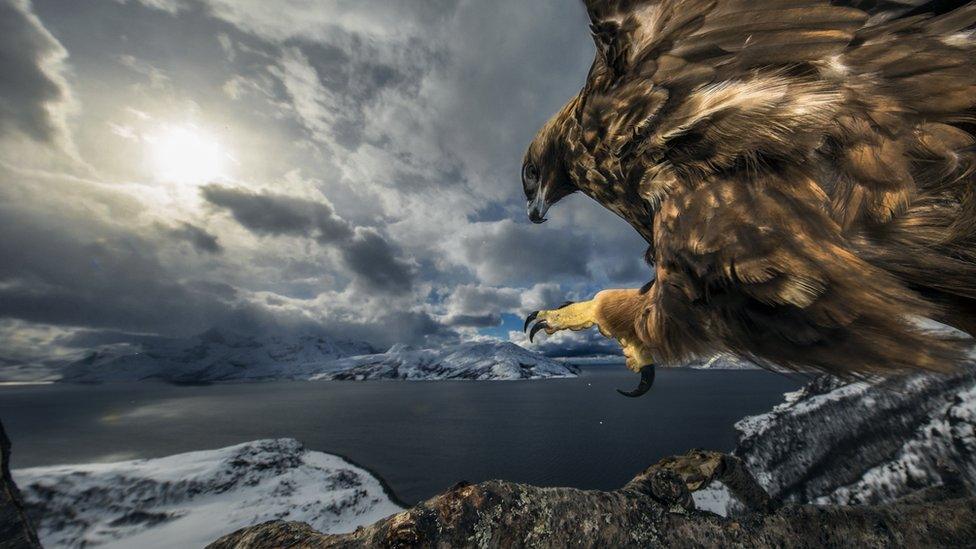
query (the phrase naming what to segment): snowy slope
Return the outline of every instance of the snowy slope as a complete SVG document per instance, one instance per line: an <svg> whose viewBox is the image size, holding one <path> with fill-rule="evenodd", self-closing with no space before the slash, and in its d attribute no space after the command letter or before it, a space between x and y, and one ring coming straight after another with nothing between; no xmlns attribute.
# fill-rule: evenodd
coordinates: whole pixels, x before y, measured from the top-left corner
<svg viewBox="0 0 976 549"><path fill-rule="evenodd" d="M398 344L385 353L352 357L334 361L328 366L331 371L311 378L313 379L352 380L377 379L426 380L462 379L477 380L507 380L575 377L579 372L574 366L557 361L527 350L510 342L482 341L445 346L437 349L416 349Z"/></svg>
<svg viewBox="0 0 976 549"><path fill-rule="evenodd" d="M201 547L225 534L245 526L273 519L305 521L322 532L347 532L402 510L387 497L378 479L334 455L308 451L292 438L256 441L217 450L187 453L157 459L101 464L71 465L14 470L12 475L22 491L45 548L92 546L147 549L181 547Z"/></svg>
<svg viewBox="0 0 976 549"><path fill-rule="evenodd" d="M950 376L920 375L891 379L875 384L860 382L846 384L826 376L817 378L801 390L786 395L787 401L767 413L745 418L735 425L740 435L736 454L745 460L748 467L774 498L800 502L870 504L892 501L925 487L958 481L976 489L976 365L968 363L961 372Z"/></svg>
<svg viewBox="0 0 976 549"><path fill-rule="evenodd" d="M730 354L718 354L710 357L698 359L676 366L695 369L716 370L750 370L761 369L758 365L750 361L742 359ZM556 357L557 361L578 366L589 365L624 365L626 359L622 356L605 355L603 356L565 357Z"/></svg>
<svg viewBox="0 0 976 549"><path fill-rule="evenodd" d="M137 344L107 346L94 351L88 357L70 364L63 372L62 381L75 382L135 381L153 379L175 382L195 383L219 381L277 379L302 379L320 371L321 363L342 357L373 352L372 348L364 342L336 341L321 336L305 335L272 335L261 337L240 335L225 331L211 330L197 336L183 339L169 338L153 338Z"/></svg>
<svg viewBox="0 0 976 549"><path fill-rule="evenodd" d="M719 370L750 370L761 369L758 365L748 360L742 359L730 354L718 354L711 357L695 360L687 364L686 367L696 369Z"/></svg>
<svg viewBox="0 0 976 549"><path fill-rule="evenodd" d="M61 381L85 383L154 380L182 383L284 379L302 380L395 379L422 380L454 379L499 380L575 377L577 369L510 343L491 340L450 345L431 349L417 349L397 344L387 352L376 354L368 344L359 342L338 342L316 336L279 336L253 337L212 330L193 338L183 339L155 338L139 343L103 347L65 368Z"/></svg>

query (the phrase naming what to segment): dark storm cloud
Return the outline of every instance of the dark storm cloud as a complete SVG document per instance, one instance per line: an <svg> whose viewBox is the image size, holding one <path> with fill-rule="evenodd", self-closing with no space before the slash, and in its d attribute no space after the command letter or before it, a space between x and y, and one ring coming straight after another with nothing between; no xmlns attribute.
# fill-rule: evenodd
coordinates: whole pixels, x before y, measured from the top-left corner
<svg viewBox="0 0 976 549"><path fill-rule="evenodd" d="M330 205L326 203L270 193L253 193L245 190L209 184L201 189L204 198L210 203L228 211L241 225L258 234L303 236L313 238L321 243L327 243L345 240L352 236L353 230L349 224L335 214Z"/></svg>
<svg viewBox="0 0 976 549"><path fill-rule="evenodd" d="M184 222L174 227L162 227L163 233L176 240L188 242L197 251L203 253L217 254L223 252L223 246L221 245L217 236L200 227L186 222Z"/></svg>
<svg viewBox="0 0 976 549"><path fill-rule="evenodd" d="M0 256L5 258L0 264L0 316L50 324L110 328L133 331L187 332L221 323L238 323L251 327L259 322L251 314L205 286L187 283L170 274L156 255L154 242L130 234L106 233L93 237L74 229L49 225L42 217L7 210L0 217Z"/></svg>
<svg viewBox="0 0 976 549"><path fill-rule="evenodd" d="M588 266L593 251L591 242L587 236L569 234L565 231L552 230L506 221L495 223L475 224L472 230L462 239L461 246L466 259L482 280L494 284L506 284L515 285L575 277L585 277L590 274Z"/></svg>
<svg viewBox="0 0 976 549"><path fill-rule="evenodd" d="M265 235L286 235L312 238L322 244L330 244L338 250L344 264L354 276L354 281L369 290L378 290L393 293L402 293L411 290L413 275L410 265L398 258L399 252L375 229L353 226L337 215L327 203L270 193L256 193L240 189L209 184L201 189L204 198L211 204L227 211L243 226L256 234Z"/></svg>
<svg viewBox="0 0 976 549"><path fill-rule="evenodd" d="M226 283L170 268L161 257L160 245L167 242L121 231L96 216L75 220L71 211L62 211L61 223L51 223L45 211L17 210L13 196L23 197L23 187L15 189L0 187L0 274L0 319L12 319L45 325L86 328L87 339L62 342L73 347L116 341L137 341L134 332L187 336L214 327L227 327L243 333L258 333L281 329L312 333L326 333L333 337L368 341L383 348L399 341L419 342L429 338L452 338L452 332L422 311L399 310L392 302L389 310L374 311L369 322L330 317L328 309L321 319L308 316L306 311L272 311ZM270 292L266 301L283 306L287 301ZM366 230L364 240L367 250L377 245ZM328 303L324 305L343 311L344 302ZM99 210L89 205L81 208L84 213ZM397 284L387 280L377 284Z"/></svg>
<svg viewBox="0 0 976 549"><path fill-rule="evenodd" d="M343 259L346 265L359 276L359 282L363 284L368 288L393 292L404 292L410 289L413 278L410 266L397 258L394 250L389 243L374 229L357 227L353 238L342 244L340 248Z"/></svg>
<svg viewBox="0 0 976 549"><path fill-rule="evenodd" d="M448 325L460 327L473 327L478 328L499 326L502 322L501 314L486 314L484 315L450 315L445 321Z"/></svg>
<svg viewBox="0 0 976 549"><path fill-rule="evenodd" d="M340 334L344 338L369 341L377 350L384 351L394 344L408 342L436 344L448 340L456 340L458 334L432 318L428 313L420 311L404 311L392 309L373 322L341 321L329 323L330 333Z"/></svg>
<svg viewBox="0 0 976 549"><path fill-rule="evenodd" d="M25 0L0 0L0 107L0 131L7 132L18 130L38 141L53 142L65 137L63 110L70 95L67 85L60 73L59 64L68 55L59 42L52 36L31 11L30 3Z"/></svg>

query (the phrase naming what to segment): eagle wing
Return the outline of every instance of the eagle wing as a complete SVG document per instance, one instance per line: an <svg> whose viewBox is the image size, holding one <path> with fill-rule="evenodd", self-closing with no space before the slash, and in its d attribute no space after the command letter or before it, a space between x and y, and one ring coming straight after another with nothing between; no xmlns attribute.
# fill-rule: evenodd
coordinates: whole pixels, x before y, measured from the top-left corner
<svg viewBox="0 0 976 549"><path fill-rule="evenodd" d="M655 221L656 255L656 281L646 297L646 316L637 320L638 328L664 362L675 363L706 352L727 349L763 364L795 369L815 369L837 375L866 374L917 369L946 371L962 357L962 340L927 333L912 319L934 315L934 308L903 285L897 278L860 258L823 207L824 198L818 184L801 171L751 177L740 174L714 178L694 189L682 187L665 199Z"/></svg>
<svg viewBox="0 0 976 549"><path fill-rule="evenodd" d="M656 280L637 330L666 362L722 347L790 368L814 368L838 374L910 369L943 370L962 356L960 341L923 332L911 318L939 314L891 273L864 259L871 247L865 232L903 214L921 195L936 196L938 186L910 162L920 149L943 147L942 156L949 158L969 136L950 123L965 117L976 102L976 76L971 63L972 39L946 39L976 22L976 6L969 5L942 15L914 14L916 1L898 13L852 8L864 2L709 0L625 0L586 3L598 52L579 103L580 138L600 171L631 187L660 210L653 221Z"/></svg>

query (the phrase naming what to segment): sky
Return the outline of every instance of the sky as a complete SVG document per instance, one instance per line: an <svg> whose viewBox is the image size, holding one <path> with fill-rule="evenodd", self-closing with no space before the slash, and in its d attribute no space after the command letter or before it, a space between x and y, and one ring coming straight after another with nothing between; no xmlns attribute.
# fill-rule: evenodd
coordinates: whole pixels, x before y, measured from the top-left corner
<svg viewBox="0 0 976 549"><path fill-rule="evenodd" d="M642 262L643 240L621 220L581 195L554 206L545 225L528 223L519 177L522 153L538 127L581 87L594 52L582 6L566 0L421 1L197 0L0 0L0 305L0 367L142 333L184 337L215 327L250 333L287 331L324 333L339 339L367 340L380 350L394 343L432 345L479 338L510 340L553 355L612 351L597 333L560 334L529 345L521 331L522 316L532 310L588 297L604 287L640 287L651 274Z"/></svg>

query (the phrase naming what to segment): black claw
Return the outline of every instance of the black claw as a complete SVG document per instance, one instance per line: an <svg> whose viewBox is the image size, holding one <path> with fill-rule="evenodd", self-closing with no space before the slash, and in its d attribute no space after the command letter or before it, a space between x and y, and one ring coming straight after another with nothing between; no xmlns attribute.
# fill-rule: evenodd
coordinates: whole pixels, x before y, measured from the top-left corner
<svg viewBox="0 0 976 549"><path fill-rule="evenodd" d="M545 328L549 327L549 326L546 320L542 320L535 324L529 333L529 339L531 343L535 334L539 331Z"/></svg>
<svg viewBox="0 0 976 549"><path fill-rule="evenodd" d="M527 317L524 324L523 332L527 331L530 323L535 320L540 312L541 311L535 311L531 313L530 313Z"/></svg>
<svg viewBox="0 0 976 549"><path fill-rule="evenodd" d="M625 391L618 389L617 390L621 395L633 398L639 397L647 393L651 388L654 382L655 376L655 368L653 364L642 367L640 371L641 378L638 387L632 391Z"/></svg>
<svg viewBox="0 0 976 549"><path fill-rule="evenodd" d="M563 303L556 309L561 309L575 303L574 301L567 301Z"/></svg>

